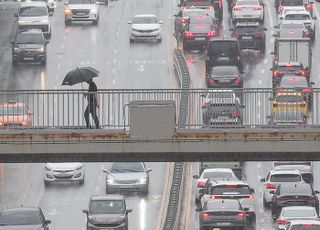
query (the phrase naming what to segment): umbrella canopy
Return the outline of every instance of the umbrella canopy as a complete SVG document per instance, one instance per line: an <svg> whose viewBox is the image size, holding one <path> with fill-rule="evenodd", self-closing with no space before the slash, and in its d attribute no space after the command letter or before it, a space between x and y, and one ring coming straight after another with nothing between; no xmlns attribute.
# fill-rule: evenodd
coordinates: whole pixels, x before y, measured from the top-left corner
<svg viewBox="0 0 320 230"><path fill-rule="evenodd" d="M77 68L72 70L68 72L64 79L62 83L62 85L73 85L79 83L86 82L91 79L98 76L99 72L99 71L91 67L77 67Z"/></svg>

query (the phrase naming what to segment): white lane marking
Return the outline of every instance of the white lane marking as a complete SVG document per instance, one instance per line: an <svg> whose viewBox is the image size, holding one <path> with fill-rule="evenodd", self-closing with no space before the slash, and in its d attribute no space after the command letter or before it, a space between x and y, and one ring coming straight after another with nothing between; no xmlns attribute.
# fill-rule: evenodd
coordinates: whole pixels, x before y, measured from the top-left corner
<svg viewBox="0 0 320 230"><path fill-rule="evenodd" d="M65 36L62 38L65 40L68 38Z"/></svg>
<svg viewBox="0 0 320 230"><path fill-rule="evenodd" d="M103 178L101 174L98 178L99 183Z"/></svg>
<svg viewBox="0 0 320 230"><path fill-rule="evenodd" d="M114 86L116 84L116 80L113 80L112 83Z"/></svg>
<svg viewBox="0 0 320 230"><path fill-rule="evenodd" d="M266 57L264 60L265 65L268 61L268 59Z"/></svg>
<svg viewBox="0 0 320 230"><path fill-rule="evenodd" d="M257 168L261 168L261 163L259 163L261 162L257 163ZM258 103L260 106L260 101Z"/></svg>
<svg viewBox="0 0 320 230"><path fill-rule="evenodd" d="M116 59L113 59L113 64L114 64L118 61Z"/></svg>
<svg viewBox="0 0 320 230"><path fill-rule="evenodd" d="M164 64L167 62L164 60L162 60L161 63Z"/></svg>
<svg viewBox="0 0 320 230"><path fill-rule="evenodd" d="M59 77L59 76L57 74L55 77L57 81Z"/></svg>
<svg viewBox="0 0 320 230"><path fill-rule="evenodd" d="M90 62L88 61L85 63L88 65L90 65Z"/></svg>
<svg viewBox="0 0 320 230"><path fill-rule="evenodd" d="M59 56L59 60L60 59L64 56L60 54Z"/></svg>
<svg viewBox="0 0 320 230"><path fill-rule="evenodd" d="M95 193L97 193L99 189L98 185L96 188L95 186Z"/></svg>
<svg viewBox="0 0 320 230"><path fill-rule="evenodd" d="M260 107L261 105L261 101L258 101L257 106ZM260 167L258 163L257 168L260 168L261 166L260 164Z"/></svg>
<svg viewBox="0 0 320 230"><path fill-rule="evenodd" d="M114 51L114 54L117 54L118 52L118 50L116 48Z"/></svg>
<svg viewBox="0 0 320 230"><path fill-rule="evenodd" d="M265 70L263 69L260 71L262 75L263 73L264 75Z"/></svg>
<svg viewBox="0 0 320 230"><path fill-rule="evenodd" d="M261 214L264 213L264 209L259 209L259 211Z"/></svg>
<svg viewBox="0 0 320 230"><path fill-rule="evenodd" d="M262 80L260 80L258 81L259 85L262 85Z"/></svg>
<svg viewBox="0 0 320 230"><path fill-rule="evenodd" d="M57 69L60 69L61 67L61 65L59 63L57 66Z"/></svg>
<svg viewBox="0 0 320 230"><path fill-rule="evenodd" d="M64 49L64 45L61 45L61 49Z"/></svg>
<svg viewBox="0 0 320 230"><path fill-rule="evenodd" d="M116 35L118 38L119 36L119 32L117 30Z"/></svg>
<svg viewBox="0 0 320 230"><path fill-rule="evenodd" d="M115 74L116 73L116 69L114 67L112 70L112 74Z"/></svg>

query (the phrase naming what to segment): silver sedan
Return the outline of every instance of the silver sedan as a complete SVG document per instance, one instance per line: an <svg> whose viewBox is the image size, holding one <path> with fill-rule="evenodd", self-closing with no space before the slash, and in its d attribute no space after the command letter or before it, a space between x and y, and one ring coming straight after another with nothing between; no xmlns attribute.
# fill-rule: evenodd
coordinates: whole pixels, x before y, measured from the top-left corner
<svg viewBox="0 0 320 230"><path fill-rule="evenodd" d="M232 19L234 23L236 22L245 20L246 21L250 20L263 22L264 20L264 9L262 4L257 0L238 0L233 8L232 13Z"/></svg>

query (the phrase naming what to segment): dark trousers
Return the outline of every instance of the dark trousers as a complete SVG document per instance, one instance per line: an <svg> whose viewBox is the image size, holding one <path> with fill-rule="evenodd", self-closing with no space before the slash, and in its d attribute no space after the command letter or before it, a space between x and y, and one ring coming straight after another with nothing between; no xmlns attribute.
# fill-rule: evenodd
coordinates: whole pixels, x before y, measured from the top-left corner
<svg viewBox="0 0 320 230"><path fill-rule="evenodd" d="M84 113L84 116L87 128L90 128L89 115L90 112L91 114L91 115L95 123L97 130L100 126L99 125L99 120L97 115L96 106L92 104L89 103L87 106L87 107Z"/></svg>

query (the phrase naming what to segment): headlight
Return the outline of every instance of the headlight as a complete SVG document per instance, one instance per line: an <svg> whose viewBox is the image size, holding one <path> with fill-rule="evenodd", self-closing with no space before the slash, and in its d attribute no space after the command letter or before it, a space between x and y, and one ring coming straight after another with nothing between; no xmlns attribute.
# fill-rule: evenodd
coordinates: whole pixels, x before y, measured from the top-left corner
<svg viewBox="0 0 320 230"><path fill-rule="evenodd" d="M37 52L42 53L44 52L44 47L40 47L42 48L38 48L37 51Z"/></svg>
<svg viewBox="0 0 320 230"><path fill-rule="evenodd" d="M97 14L97 9L91 9L90 12L92 14Z"/></svg>
<svg viewBox="0 0 320 230"><path fill-rule="evenodd" d="M0 122L0 126L4 125L2 124L4 123Z"/></svg>
<svg viewBox="0 0 320 230"><path fill-rule="evenodd" d="M107 178L107 182L108 184L112 184L115 183L115 180L111 178Z"/></svg>
<svg viewBox="0 0 320 230"><path fill-rule="evenodd" d="M96 218L92 216L88 216L89 221L94 221L95 219Z"/></svg>
<svg viewBox="0 0 320 230"><path fill-rule="evenodd" d="M78 167L77 166L76 170L81 170L82 169L82 165Z"/></svg>
<svg viewBox="0 0 320 230"><path fill-rule="evenodd" d="M14 48L14 53L21 53L23 50L20 48Z"/></svg>
<svg viewBox="0 0 320 230"><path fill-rule="evenodd" d="M140 183L144 183L143 184L147 182L147 179L145 178L141 178L140 181Z"/></svg>
<svg viewBox="0 0 320 230"><path fill-rule="evenodd" d="M48 167L50 166L45 166L45 170L50 171L52 171L52 168Z"/></svg>
<svg viewBox="0 0 320 230"><path fill-rule="evenodd" d="M69 8L65 8L64 13L67 15L72 14L72 10Z"/></svg>

